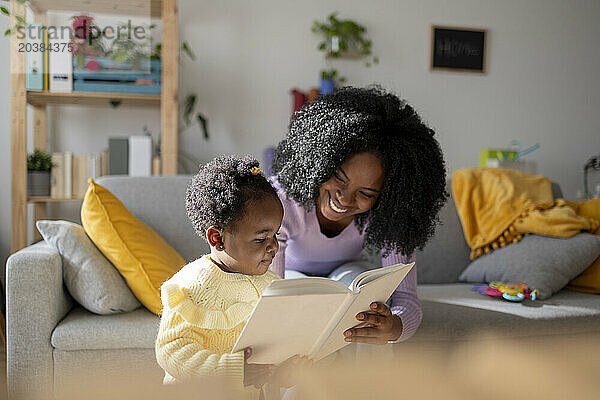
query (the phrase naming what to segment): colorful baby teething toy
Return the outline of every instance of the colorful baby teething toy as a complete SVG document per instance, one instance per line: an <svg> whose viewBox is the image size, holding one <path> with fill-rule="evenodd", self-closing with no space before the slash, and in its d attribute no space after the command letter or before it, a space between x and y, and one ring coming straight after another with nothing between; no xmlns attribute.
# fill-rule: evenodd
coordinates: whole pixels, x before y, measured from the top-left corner
<svg viewBox="0 0 600 400"><path fill-rule="evenodd" d="M507 282L493 281L486 285L477 285L472 288L472 290L492 297L501 297L510 301L519 302L529 297L533 302L539 295L539 291L536 289L531 289L525 284Z"/></svg>

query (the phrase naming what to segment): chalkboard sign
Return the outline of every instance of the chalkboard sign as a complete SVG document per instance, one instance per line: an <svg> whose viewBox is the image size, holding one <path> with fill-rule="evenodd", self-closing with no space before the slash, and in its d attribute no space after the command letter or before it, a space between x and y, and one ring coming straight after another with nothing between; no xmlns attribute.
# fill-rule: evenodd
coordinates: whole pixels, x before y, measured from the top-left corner
<svg viewBox="0 0 600 400"><path fill-rule="evenodd" d="M441 69L458 70L472 72L485 72L485 56L486 30L478 30L432 26L432 69Z"/></svg>

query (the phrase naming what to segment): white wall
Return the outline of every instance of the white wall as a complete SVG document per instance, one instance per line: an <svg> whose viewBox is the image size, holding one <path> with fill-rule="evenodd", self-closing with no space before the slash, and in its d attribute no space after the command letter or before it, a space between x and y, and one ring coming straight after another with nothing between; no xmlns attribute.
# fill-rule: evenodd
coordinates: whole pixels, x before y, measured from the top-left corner
<svg viewBox="0 0 600 400"><path fill-rule="evenodd" d="M183 143L205 159L224 151L248 151L259 154L264 147L278 141L284 135L291 105L290 88L296 86L304 89L317 84L318 71L327 65L316 48L318 37L310 32L312 20L323 19L332 11L340 10L340 16L356 19L367 27L374 44L372 49L381 59L380 64L369 69L354 60L331 63L356 86L378 82L409 100L438 133L450 171L477 164L480 148L506 146L515 138L525 145L541 143L541 148L531 155L539 164L539 172L561 183L566 196L573 198L582 185L582 165L592 154L600 152L600 82L596 71L600 58L596 41L600 34L600 3L596 1L552 1L536 0L516 1L469 0L381 1L329 0L237 2L223 1L184 2L181 6L181 36L190 41L200 58L195 64L184 59L183 72L184 90L199 92L202 109L210 119L213 138L207 143L189 130L182 136ZM484 75L460 73L430 72L430 24L488 28L488 72Z"/></svg>
<svg viewBox="0 0 600 400"><path fill-rule="evenodd" d="M531 155L539 163L539 172L559 182L568 198L574 199L576 191L582 188L582 165L592 154L600 152L600 82L596 71L600 61L597 40L600 35L600 2L593 0L558 1L538 0L422 0L418 1L306 0L300 1L266 0L247 2L236 0L179 0L180 36L189 42L198 57L196 63L183 57L181 69L180 98L191 92L198 93L201 111L208 116L212 138L207 143L196 126L181 133L181 147L205 162L220 152L253 153L260 156L265 147L277 143L285 134L292 103L289 91L293 86L304 90L317 85L318 71L328 65L316 48L319 38L309 31L313 20L325 18L330 12L338 10L341 18L353 18L366 26L373 41L373 49L382 62L368 69L361 62L343 61L329 62L357 86L378 82L406 98L438 133L450 170L477 165L480 148L506 146L514 138L527 145L539 142L542 147ZM157 134L160 128L159 114L154 110L73 107L62 107L51 113L49 124L53 149L92 152L106 146L108 136L138 134L145 123ZM430 24L487 28L489 33L487 75L431 72L429 68ZM0 110L4 115L0 140L1 161L0 185L9 189L9 78L7 72L0 80ZM0 193L0 214L2 218L0 250L6 255L10 245L9 234L10 198L7 190ZM77 205L52 207L51 216L78 220ZM0 40L0 52L8 55L8 39Z"/></svg>

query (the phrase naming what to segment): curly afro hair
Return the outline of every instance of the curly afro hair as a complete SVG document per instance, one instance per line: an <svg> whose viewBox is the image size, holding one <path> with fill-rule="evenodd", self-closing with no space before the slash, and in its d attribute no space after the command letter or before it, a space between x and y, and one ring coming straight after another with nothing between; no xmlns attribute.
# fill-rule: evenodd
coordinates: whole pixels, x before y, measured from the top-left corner
<svg viewBox="0 0 600 400"><path fill-rule="evenodd" d="M440 145L434 137L435 132L426 126L413 108L393 94L386 92L377 85L366 88L345 87L331 94L317 97L313 103L306 105L292 116L287 137L278 144L273 161L273 170L287 196L302 205L308 210L315 206L320 186L331 177L335 170L352 155L361 152L371 152L379 157L385 172L384 186L376 203L368 212L356 215L354 220L361 232L365 232L363 247L371 249L384 249L384 256L393 251L409 254L423 247L435 231L439 211L448 197L446 190L446 169Z"/></svg>
<svg viewBox="0 0 600 400"><path fill-rule="evenodd" d="M201 167L199 172L195 175L186 191L186 208L187 214L197 234L204 239L206 230L211 226L216 226L220 229L232 229L235 225L244 215L247 202L251 200L261 200L270 195L278 199L277 192L267 180L262 173L253 174L252 169L259 166L259 162L250 155L241 157L229 156L220 156Z"/></svg>

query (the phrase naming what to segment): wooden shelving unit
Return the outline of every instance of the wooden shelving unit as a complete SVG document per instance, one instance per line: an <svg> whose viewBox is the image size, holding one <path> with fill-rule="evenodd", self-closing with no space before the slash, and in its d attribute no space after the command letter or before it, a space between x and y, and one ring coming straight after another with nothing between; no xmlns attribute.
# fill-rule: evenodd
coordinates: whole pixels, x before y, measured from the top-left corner
<svg viewBox="0 0 600 400"><path fill-rule="evenodd" d="M176 175L177 169L178 140L177 142L178 102L177 98L178 72L177 0L31 0L28 5L33 13L35 22L46 24L46 12L49 10L161 17L163 26L161 51L162 67L162 86L160 95L79 92L63 93L26 91L26 76L25 53L18 51L20 43L26 40L14 34L10 38L11 98L11 167L12 177L11 190L12 194L11 205L12 226L11 251L15 252L27 246L27 203L34 203L34 220L46 218L46 205L51 202L78 201L82 199L53 199L46 197L27 197L27 170L26 166L27 146L27 103L34 107L33 116L34 148L47 150L47 105L71 104L105 106L160 107L161 117L161 154L163 175ZM15 26L17 22L15 15L25 15L25 5L10 0L11 9L10 26Z"/></svg>
<svg viewBox="0 0 600 400"><path fill-rule="evenodd" d="M28 203L35 203L35 204L39 203L44 204L54 202L78 201L83 201L83 198L55 198L39 196L35 196L33 197L28 197Z"/></svg>
<svg viewBox="0 0 600 400"><path fill-rule="evenodd" d="M27 91L27 103L34 106L43 106L49 104L69 104L92 105L118 105L147 107L149 106L160 107L161 103L161 95L157 94L138 94L116 93L82 92L61 93L57 92L37 91Z"/></svg>

